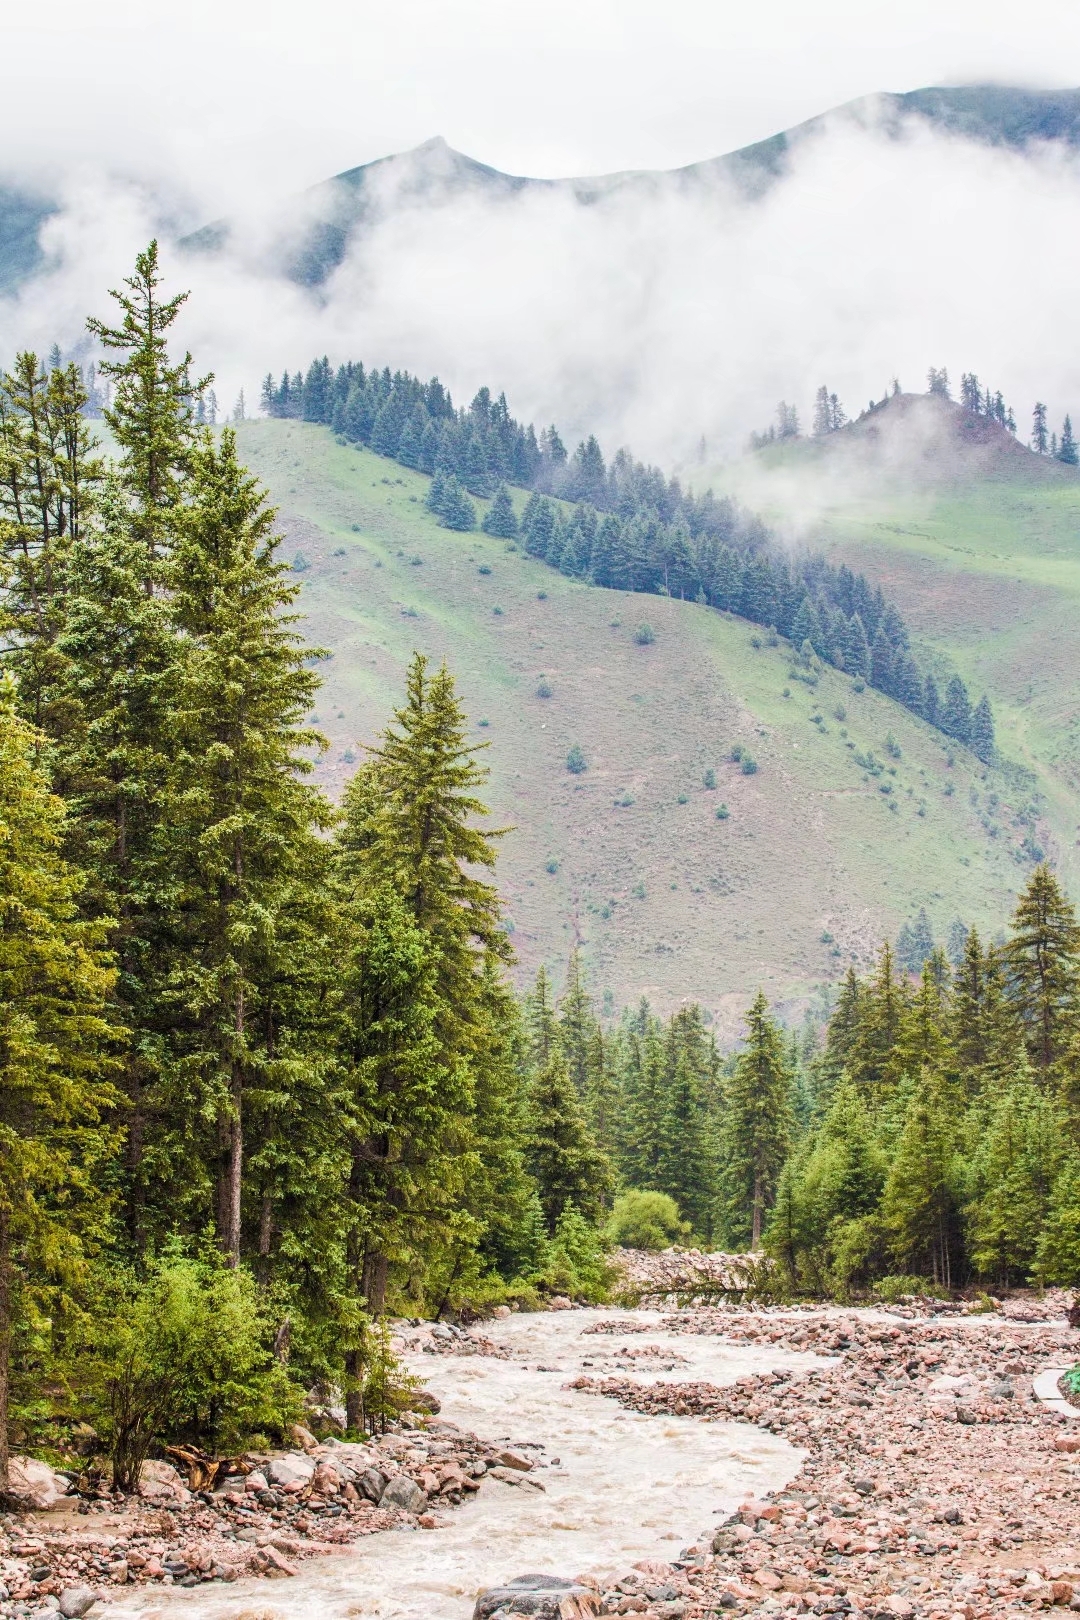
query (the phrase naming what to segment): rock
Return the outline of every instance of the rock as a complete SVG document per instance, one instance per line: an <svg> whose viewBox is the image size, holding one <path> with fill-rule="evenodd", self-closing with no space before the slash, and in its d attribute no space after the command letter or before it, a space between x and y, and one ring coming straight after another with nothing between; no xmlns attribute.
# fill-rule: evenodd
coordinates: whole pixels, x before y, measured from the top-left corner
<svg viewBox="0 0 1080 1620"><path fill-rule="evenodd" d="M274 1545L269 1544L260 1551L268 1566L266 1572L271 1578L275 1576L294 1577L297 1573L297 1569Z"/></svg>
<svg viewBox="0 0 1080 1620"><path fill-rule="evenodd" d="M62 1498L70 1492L70 1483L45 1463L30 1457L12 1456L9 1463L9 1493L28 1507L41 1511L48 1511L56 1508Z"/></svg>
<svg viewBox="0 0 1080 1620"><path fill-rule="evenodd" d="M496 1466L488 1470L488 1475L510 1485L516 1486L543 1492L545 1488L539 1481L529 1478L518 1469L501 1466Z"/></svg>
<svg viewBox="0 0 1080 1620"><path fill-rule="evenodd" d="M550 1310L555 1311L567 1310L572 1308L572 1301L568 1298L564 1296L552 1296L547 1303Z"/></svg>
<svg viewBox="0 0 1080 1620"><path fill-rule="evenodd" d="M1055 1449L1061 1452L1070 1453L1080 1452L1080 1435L1065 1435L1059 1434L1054 1437L1054 1443Z"/></svg>
<svg viewBox="0 0 1080 1620"><path fill-rule="evenodd" d="M379 1470L374 1468L368 1468L356 1479L356 1486L363 1496L378 1506L388 1481L388 1477Z"/></svg>
<svg viewBox="0 0 1080 1620"><path fill-rule="evenodd" d="M243 1483L245 1492L252 1493L269 1490L269 1485L266 1476L261 1470L256 1470L246 1476Z"/></svg>
<svg viewBox="0 0 1080 1620"><path fill-rule="evenodd" d="M493 1319L503 1319L507 1318L512 1314L509 1306L503 1304L495 1306L492 1313Z"/></svg>
<svg viewBox="0 0 1080 1620"><path fill-rule="evenodd" d="M441 1412L441 1403L433 1393L427 1390L416 1390L409 1396L410 1408L415 1412L424 1414L437 1415Z"/></svg>
<svg viewBox="0 0 1080 1620"><path fill-rule="evenodd" d="M978 1418L975 1412L970 1408L966 1406L958 1405L956 1409L956 1419L958 1423L968 1425L974 1425L978 1423Z"/></svg>
<svg viewBox="0 0 1080 1620"><path fill-rule="evenodd" d="M583 1620L600 1612L600 1595L594 1590L564 1578L538 1574L520 1576L505 1586L488 1589L478 1595L473 1613L473 1620L495 1620L495 1616L533 1615L539 1620Z"/></svg>
<svg viewBox="0 0 1080 1620"><path fill-rule="evenodd" d="M392 1477L387 1483L379 1500L379 1506L397 1506L409 1512L420 1513L427 1505L427 1496L414 1480L403 1474Z"/></svg>
<svg viewBox="0 0 1080 1620"><path fill-rule="evenodd" d="M59 1595L59 1612L68 1620L80 1620L96 1600L96 1591L86 1586L66 1588Z"/></svg>
<svg viewBox="0 0 1080 1620"><path fill-rule="evenodd" d="M498 1452L498 1461L500 1465L526 1472L531 1471L534 1464L519 1453L509 1449Z"/></svg>
<svg viewBox="0 0 1080 1620"><path fill-rule="evenodd" d="M297 1424L292 1426L289 1432L291 1438L306 1452L310 1451L317 1447L319 1443L314 1434L302 1425Z"/></svg>
<svg viewBox="0 0 1080 1620"><path fill-rule="evenodd" d="M140 1497L151 1500L184 1501L191 1499L191 1494L178 1470L165 1460L150 1459L143 1462L140 1472L138 1491Z"/></svg>
<svg viewBox="0 0 1080 1620"><path fill-rule="evenodd" d="M266 1473L273 1484L283 1487L295 1484L305 1484L313 1479L316 1472L316 1464L311 1458L301 1453L290 1453L283 1456L273 1458L267 1468Z"/></svg>

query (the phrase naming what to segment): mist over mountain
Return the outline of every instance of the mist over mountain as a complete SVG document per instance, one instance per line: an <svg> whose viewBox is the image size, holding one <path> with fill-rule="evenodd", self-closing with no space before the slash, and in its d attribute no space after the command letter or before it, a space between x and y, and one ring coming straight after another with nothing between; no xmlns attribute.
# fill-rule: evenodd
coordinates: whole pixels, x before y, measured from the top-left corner
<svg viewBox="0 0 1080 1620"><path fill-rule="evenodd" d="M292 279L309 286L319 286L343 260L351 243L395 211L408 207L440 207L468 198L500 201L527 194L568 197L586 206L626 195L644 203L661 191L701 197L703 204L717 187L749 200L760 196L787 173L800 146L837 124L880 131L895 141L912 118L922 120L928 127L981 144L1021 151L1033 143L1055 142L1074 150L1080 145L1080 90L1046 91L994 85L928 88L910 92L868 95L744 148L669 171L628 170L604 175L553 180L506 174L452 148L438 136L413 149L344 171L297 198L284 199L261 221L273 262ZM187 236L181 245L190 250L213 252L234 245L242 225L224 219Z"/></svg>

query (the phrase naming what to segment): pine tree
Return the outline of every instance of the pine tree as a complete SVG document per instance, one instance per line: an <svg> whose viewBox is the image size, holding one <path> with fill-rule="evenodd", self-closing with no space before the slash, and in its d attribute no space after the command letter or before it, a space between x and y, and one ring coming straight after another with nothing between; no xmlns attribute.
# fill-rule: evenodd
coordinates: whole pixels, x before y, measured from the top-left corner
<svg viewBox="0 0 1080 1620"><path fill-rule="evenodd" d="M747 1015L748 1037L723 1087L724 1109L720 1147L720 1222L729 1242L758 1249L792 1133L791 1079L780 1031L770 1015L765 995L759 991Z"/></svg>
<svg viewBox="0 0 1080 1620"><path fill-rule="evenodd" d="M439 509L440 522L443 527L460 532L466 532L476 528L476 516L474 507L455 476L451 475L445 482Z"/></svg>
<svg viewBox="0 0 1080 1620"><path fill-rule="evenodd" d="M949 681L944 702L942 706L938 722L941 729L951 736L964 743L968 743L972 736L972 711L966 687L958 676L952 676Z"/></svg>
<svg viewBox="0 0 1080 1620"><path fill-rule="evenodd" d="M92 317L86 325L106 349L123 355L123 359L101 361L100 370L114 385L113 404L103 415L121 451L120 464L123 487L132 505L132 530L152 562L169 541L195 436L194 401L213 381L212 374L193 381L190 373L191 357L187 352L175 365L169 360L168 334L189 295L185 292L163 301L161 294L157 240L136 257L135 274L123 282L127 291L112 291L123 317L117 328ZM147 589L154 588L148 575Z"/></svg>
<svg viewBox="0 0 1080 1620"><path fill-rule="evenodd" d="M549 1233L554 1233L561 1215L571 1204L588 1222L598 1221L613 1185L612 1168L593 1140L578 1095L561 1052L555 1051L549 1061L537 1072L530 1088L531 1125L528 1144L528 1163L534 1177Z"/></svg>
<svg viewBox="0 0 1080 1620"><path fill-rule="evenodd" d="M43 740L15 715L14 689L8 677L0 687L0 1173L0 1493L8 1489L10 1378L15 1327L47 1313L49 1292L73 1281L83 1260L106 1236L116 1132L109 1122L116 1100L109 1078L111 1032L105 1007L115 977L105 946L109 924L81 920L78 913L79 877L63 859L64 807L51 791L38 763Z"/></svg>
<svg viewBox="0 0 1080 1620"><path fill-rule="evenodd" d="M580 1097L584 1100L590 1089L590 1067L596 1030L596 1020L585 985L579 949L575 948L571 954L568 966L566 986L559 1004L559 1039L571 1075Z"/></svg>
<svg viewBox="0 0 1080 1620"><path fill-rule="evenodd" d="M1037 401L1033 409L1031 442L1031 447L1038 455L1045 455L1048 449L1047 412L1045 404Z"/></svg>
<svg viewBox="0 0 1080 1620"><path fill-rule="evenodd" d="M240 1258L246 1116L252 1091L266 1109L274 1090L294 1083L291 1066L301 1060L280 1029L273 988L288 974L289 962L281 957L287 914L305 906L296 876L314 860L313 842L330 817L320 795L299 779L311 767L301 751L317 739L302 724L319 684L289 609L299 592L286 563L278 559L272 513L258 484L237 462L234 432L226 428L218 447L208 438L191 453L189 496L168 576L174 616L189 645L175 702L175 751L172 774L177 819L168 836L179 837L178 879L182 896L181 948L168 988L181 1024L177 1065L195 1113L215 1122L215 1222L221 1247L234 1265Z"/></svg>
<svg viewBox="0 0 1080 1620"><path fill-rule="evenodd" d="M973 713L970 732L970 746L978 758L987 764L992 763L995 755L995 733L991 707L987 696L983 694Z"/></svg>
<svg viewBox="0 0 1080 1620"><path fill-rule="evenodd" d="M871 662L870 681L875 687L884 692L890 692L892 687L893 667L893 651L883 627L879 625L874 637L871 652Z"/></svg>
<svg viewBox="0 0 1080 1620"><path fill-rule="evenodd" d="M533 1069L545 1068L561 1049L560 1032L549 979L545 966L541 963L532 991L525 997L524 1008L528 1062Z"/></svg>
<svg viewBox="0 0 1080 1620"><path fill-rule="evenodd" d="M895 1262L901 1267L931 1276L936 1285L950 1288L958 1249L959 1215L958 1211L957 1108L943 1080L938 1076L924 1072L908 1105L883 1194L881 1212Z"/></svg>
<svg viewBox="0 0 1080 1620"><path fill-rule="evenodd" d="M1057 452L1057 460L1069 465L1077 465L1079 459L1070 416L1066 413Z"/></svg>
<svg viewBox="0 0 1080 1620"><path fill-rule="evenodd" d="M1035 868L1014 913L1011 937L1005 954L1013 1000L1023 1025L1028 1052L1036 1070L1044 1074L1062 1059L1076 1035L1080 1019L1080 929L1075 910L1045 862Z"/></svg>
<svg viewBox="0 0 1080 1620"><path fill-rule="evenodd" d="M421 1118L424 1136L409 1137L407 1119L403 1121L404 1142L391 1150L377 1128L360 1149L373 1174L385 1182L384 1205L392 1209L404 1198L437 1197L461 1153L462 1120L471 1112L477 1066L490 1046L490 968L511 958L496 889L475 873L494 868L496 833L474 825L488 813L475 791L487 777L466 738L467 724L446 667L431 676L426 658L417 653L408 672L405 701L368 764L355 775L345 794L345 819L340 859L344 879L358 902L366 892L388 887L400 900L433 964L423 997L432 1001L433 1068L442 1075ZM363 1258L364 1294L376 1315L384 1309L392 1246L377 1233Z"/></svg>
<svg viewBox="0 0 1080 1620"><path fill-rule="evenodd" d="M519 532L519 525L508 490L505 483L500 483L491 506L483 519L481 526L484 532L496 537L508 539L516 538Z"/></svg>
<svg viewBox="0 0 1080 1620"><path fill-rule="evenodd" d="M972 1262L979 1272L992 1278L1000 1285L1023 1282L1034 1260L1038 1239L1048 1214L1051 1192L1062 1157L1063 1131L1055 1107L1034 1081L1025 1061L1009 1082L995 1093L986 1127L980 1131L972 1172L973 1194L967 1210L967 1241Z"/></svg>
<svg viewBox="0 0 1080 1620"><path fill-rule="evenodd" d="M682 1009L671 1018L665 1035L663 1101L656 1183L659 1190L674 1198L683 1217L690 1222L696 1234L708 1238L715 1197L715 1151L710 1114L710 1089L714 1080L711 1049L698 1006Z"/></svg>

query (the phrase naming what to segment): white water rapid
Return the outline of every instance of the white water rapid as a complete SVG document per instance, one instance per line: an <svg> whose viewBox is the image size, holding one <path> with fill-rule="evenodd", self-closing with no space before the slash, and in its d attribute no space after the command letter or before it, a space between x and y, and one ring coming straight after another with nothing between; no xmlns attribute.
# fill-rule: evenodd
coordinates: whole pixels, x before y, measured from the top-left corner
<svg viewBox="0 0 1080 1620"><path fill-rule="evenodd" d="M416 1355L412 1365L442 1402L442 1417L487 1439L544 1445L535 1478L544 1483L544 1494L488 1479L474 1498L449 1513L444 1529L385 1532L368 1536L341 1554L303 1562L295 1579L206 1585L189 1591L142 1588L110 1613L156 1620L373 1620L469 1620L477 1590L527 1572L621 1574L641 1558L671 1559L715 1525L745 1494L779 1488L796 1473L801 1455L782 1439L744 1423L706 1423L692 1417L646 1416L622 1409L614 1400L563 1387L580 1373L628 1376L639 1382L703 1380L727 1385L743 1374L784 1366L796 1369L823 1364L816 1356L750 1346L724 1346L713 1337L664 1333L652 1327L660 1318L646 1312L574 1311L513 1316L484 1326L484 1333L512 1352L509 1358ZM613 1315L650 1324L648 1333L582 1335L594 1322ZM670 1354L640 1356L646 1345Z"/></svg>

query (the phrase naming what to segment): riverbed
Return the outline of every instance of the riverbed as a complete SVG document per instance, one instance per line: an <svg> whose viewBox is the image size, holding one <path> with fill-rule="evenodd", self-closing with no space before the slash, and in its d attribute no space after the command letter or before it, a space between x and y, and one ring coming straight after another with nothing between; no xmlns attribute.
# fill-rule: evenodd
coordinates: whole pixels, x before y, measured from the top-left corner
<svg viewBox="0 0 1080 1620"><path fill-rule="evenodd" d="M780 1488L797 1472L802 1455L784 1440L745 1423L704 1423L694 1417L646 1416L623 1409L615 1401L564 1387L582 1371L599 1377L620 1368L641 1382L706 1380L720 1385L775 1366L802 1369L825 1364L812 1354L726 1345L713 1337L664 1333L658 1316L646 1312L568 1311L514 1316L484 1326L484 1334L509 1352L509 1357L416 1355L411 1365L442 1403L442 1417L486 1438L525 1448L543 1492L490 1479L438 1529L393 1531L369 1536L339 1555L303 1562L296 1578L163 1592L143 1590L113 1607L112 1614L175 1613L203 1620L469 1620L477 1589L533 1570L571 1575L623 1572L641 1558L671 1559L712 1532L717 1520L747 1495ZM590 1326L614 1317L640 1330L621 1334L588 1333Z"/></svg>

